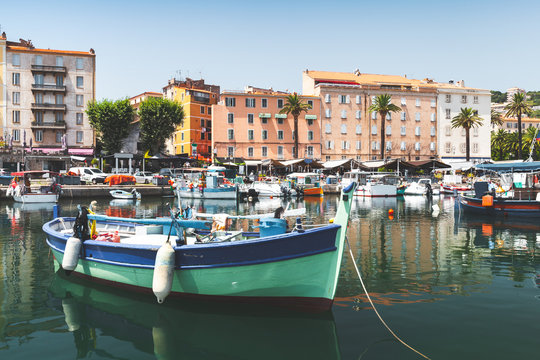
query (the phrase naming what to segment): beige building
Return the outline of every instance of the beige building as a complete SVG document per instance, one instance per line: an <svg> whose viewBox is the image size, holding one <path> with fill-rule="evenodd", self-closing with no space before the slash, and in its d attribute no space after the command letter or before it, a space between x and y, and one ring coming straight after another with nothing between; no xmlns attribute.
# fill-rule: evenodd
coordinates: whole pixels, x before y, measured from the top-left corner
<svg viewBox="0 0 540 360"><path fill-rule="evenodd" d="M352 158L361 161L380 159L380 146L385 146L385 157L409 160L424 160L438 157L437 146L437 89L426 81L412 80L402 76L363 74L358 71L352 73L317 71L305 70L303 74L303 94L316 96L321 98L322 161L326 161ZM391 95L393 103L401 108L401 112L388 114L385 123L385 142L381 145L381 123L380 114L368 111L376 96L383 94Z"/></svg>
<svg viewBox="0 0 540 360"><path fill-rule="evenodd" d="M95 142L94 132L90 125L85 111L87 102L95 98L95 53L91 48L89 52L45 49L36 48L31 41L22 40L18 42L8 41L4 32L0 40L0 53L5 61L3 65L3 95L1 124L2 128L2 135L15 154L28 153L41 157L32 168L55 170L62 170L65 166L60 155L93 155Z"/></svg>

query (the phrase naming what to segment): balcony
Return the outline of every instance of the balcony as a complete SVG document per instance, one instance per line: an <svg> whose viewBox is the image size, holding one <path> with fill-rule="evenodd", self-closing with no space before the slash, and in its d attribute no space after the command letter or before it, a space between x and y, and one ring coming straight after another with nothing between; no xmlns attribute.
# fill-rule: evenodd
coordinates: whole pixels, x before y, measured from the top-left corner
<svg viewBox="0 0 540 360"><path fill-rule="evenodd" d="M32 84L32 91L43 91L62 92L66 93L66 86L62 85L50 84Z"/></svg>
<svg viewBox="0 0 540 360"><path fill-rule="evenodd" d="M65 74L66 72L66 67L62 66L58 66L38 65L31 65L31 70L34 74L35 72L52 73L60 73Z"/></svg>
<svg viewBox="0 0 540 360"><path fill-rule="evenodd" d="M64 121L55 121L41 122L33 121L31 124L31 128L34 129L48 129L59 130L57 129L65 130L66 128L66 122Z"/></svg>
<svg viewBox="0 0 540 360"><path fill-rule="evenodd" d="M64 113L67 109L66 104L62 104L42 103L32 103L31 105L31 109L34 110L43 110L48 111L46 110L57 111L64 111Z"/></svg>

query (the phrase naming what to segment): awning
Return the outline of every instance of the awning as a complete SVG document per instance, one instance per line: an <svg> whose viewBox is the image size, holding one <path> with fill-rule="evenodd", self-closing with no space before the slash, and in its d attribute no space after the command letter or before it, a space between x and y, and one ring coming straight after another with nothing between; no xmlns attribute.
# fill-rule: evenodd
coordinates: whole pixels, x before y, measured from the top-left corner
<svg viewBox="0 0 540 360"><path fill-rule="evenodd" d="M287 118L287 114L275 114L274 117L277 118L285 119Z"/></svg>
<svg viewBox="0 0 540 360"><path fill-rule="evenodd" d="M306 116L305 114L305 119L308 120L315 120L317 119L317 115L307 114Z"/></svg>
<svg viewBox="0 0 540 360"><path fill-rule="evenodd" d="M366 169L360 163L353 159L346 159L342 160L333 160L322 163L323 167L324 166L325 170L329 170L341 167L345 169L358 168L362 168Z"/></svg>
<svg viewBox="0 0 540 360"><path fill-rule="evenodd" d="M261 165L262 162L261 161L253 160L245 160L246 167L247 166L256 166Z"/></svg>
<svg viewBox="0 0 540 360"><path fill-rule="evenodd" d="M259 118L271 118L271 114L269 113L259 113Z"/></svg>
<svg viewBox="0 0 540 360"><path fill-rule="evenodd" d="M529 162L518 162L508 163L509 162L502 163L484 164L480 164L473 166L478 170L489 170L499 172L523 172L540 171L540 161L533 161Z"/></svg>
<svg viewBox="0 0 540 360"><path fill-rule="evenodd" d="M69 148L68 150L68 154L76 155L91 156L94 154L94 149L92 148Z"/></svg>

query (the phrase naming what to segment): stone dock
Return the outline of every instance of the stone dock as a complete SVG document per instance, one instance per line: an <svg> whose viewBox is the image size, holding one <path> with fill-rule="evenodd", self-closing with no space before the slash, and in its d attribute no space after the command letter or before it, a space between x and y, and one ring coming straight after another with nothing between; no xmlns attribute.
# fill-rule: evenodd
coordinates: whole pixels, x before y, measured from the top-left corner
<svg viewBox="0 0 540 360"><path fill-rule="evenodd" d="M130 191L135 187L139 193L140 192L142 197L149 196L174 196L173 192L170 186L142 185L115 185L111 186L105 185L63 185L61 198L93 198L106 197L111 198L110 191L113 190L118 189ZM6 194L7 186L0 186L0 199L6 199Z"/></svg>

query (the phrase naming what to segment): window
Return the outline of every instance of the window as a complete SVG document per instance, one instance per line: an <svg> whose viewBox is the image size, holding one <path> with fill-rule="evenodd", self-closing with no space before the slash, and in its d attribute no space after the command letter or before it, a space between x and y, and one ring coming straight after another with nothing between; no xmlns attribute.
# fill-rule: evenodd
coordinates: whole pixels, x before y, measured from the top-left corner
<svg viewBox="0 0 540 360"><path fill-rule="evenodd" d="M350 103L350 96L348 95L339 95L338 98L338 102L341 104L346 104Z"/></svg>
<svg viewBox="0 0 540 360"><path fill-rule="evenodd" d="M12 84L17 86L20 85L20 73L12 73Z"/></svg>
<svg viewBox="0 0 540 360"><path fill-rule="evenodd" d="M256 103L255 98L246 98L245 101L245 106L248 108L254 108Z"/></svg>
<svg viewBox="0 0 540 360"><path fill-rule="evenodd" d="M283 159L283 148L284 150L283 146L278 146L277 148L277 152L278 158Z"/></svg>
<svg viewBox="0 0 540 360"><path fill-rule="evenodd" d="M55 139L56 143L61 143L63 134L62 133L62 132L57 131L56 134Z"/></svg>
<svg viewBox="0 0 540 360"><path fill-rule="evenodd" d="M406 149L406 142L402 141L400 145L400 149L403 151L407 150Z"/></svg>
<svg viewBox="0 0 540 360"><path fill-rule="evenodd" d="M248 147L248 157L253 157L254 155L254 148L252 147Z"/></svg>
<svg viewBox="0 0 540 360"><path fill-rule="evenodd" d="M376 120L377 118L377 113L376 111L372 111L371 118L372 116L372 120Z"/></svg>
<svg viewBox="0 0 540 360"><path fill-rule="evenodd" d="M247 114L247 120L248 124L253 124L254 122L254 114ZM227 122L230 123L232 122ZM230 115L232 115L231 113Z"/></svg>
<svg viewBox="0 0 540 360"><path fill-rule="evenodd" d="M64 120L64 116L63 112L56 112L55 115L55 122L58 123L62 123Z"/></svg>
<svg viewBox="0 0 540 360"><path fill-rule="evenodd" d="M380 149L379 144L380 143L376 141L372 141L372 147L371 145L372 150L378 150Z"/></svg>
<svg viewBox="0 0 540 360"><path fill-rule="evenodd" d="M12 133L13 142L14 141L20 141L20 130L16 129L14 129Z"/></svg>
<svg viewBox="0 0 540 360"><path fill-rule="evenodd" d="M356 125L356 133L357 135L361 135L362 133L362 128L360 124L358 125Z"/></svg>
<svg viewBox="0 0 540 360"><path fill-rule="evenodd" d="M200 113L203 114L205 113L205 107L204 106L200 106Z"/></svg>
<svg viewBox="0 0 540 360"><path fill-rule="evenodd" d="M64 98L62 94L56 94L55 98L56 104L63 104L63 98Z"/></svg>
<svg viewBox="0 0 540 360"><path fill-rule="evenodd" d="M249 129L248 132L248 140L254 140L254 131L253 129Z"/></svg>
<svg viewBox="0 0 540 360"><path fill-rule="evenodd" d="M83 113L76 113L76 125L82 125L83 123Z"/></svg>
<svg viewBox="0 0 540 360"><path fill-rule="evenodd" d="M451 95L447 94L445 97L445 102L447 103L451 103Z"/></svg>
<svg viewBox="0 0 540 360"><path fill-rule="evenodd" d="M77 131L76 134L76 142L78 143L82 143L83 141L83 136L84 132L82 131Z"/></svg>
<svg viewBox="0 0 540 360"><path fill-rule="evenodd" d="M401 105L406 105L406 98L403 98L402 96L401 101Z"/></svg>
<svg viewBox="0 0 540 360"><path fill-rule="evenodd" d="M435 151L435 142L431 142L430 145L430 149L431 151Z"/></svg>
<svg viewBox="0 0 540 360"><path fill-rule="evenodd" d="M446 153L450 153L451 151L451 144L450 142L446 142L445 145L445 151Z"/></svg>
<svg viewBox="0 0 540 360"><path fill-rule="evenodd" d="M377 133L377 127L378 126L374 125L372 127L372 135L376 135Z"/></svg>
<svg viewBox="0 0 540 360"><path fill-rule="evenodd" d="M416 151L420 151L421 146L420 148L420 142L416 142L415 145L415 149Z"/></svg>
<svg viewBox="0 0 540 360"><path fill-rule="evenodd" d="M228 124L230 124L234 123L234 113L228 113L227 116Z"/></svg>
<svg viewBox="0 0 540 360"><path fill-rule="evenodd" d="M83 88L84 86L84 81L83 76L77 76L76 79L76 84L77 88Z"/></svg>
<svg viewBox="0 0 540 360"><path fill-rule="evenodd" d="M341 113L341 117L342 119L346 119L347 117L347 112L346 110L342 110Z"/></svg>
<svg viewBox="0 0 540 360"><path fill-rule="evenodd" d="M331 160L331 156L327 155L326 154L325 159L326 161L330 161Z"/></svg>
<svg viewBox="0 0 540 360"><path fill-rule="evenodd" d="M461 103L463 103L463 104L467 103L467 97L466 95L462 95L461 98Z"/></svg>
<svg viewBox="0 0 540 360"><path fill-rule="evenodd" d="M406 120L406 113L405 112L401 112L401 120L404 121Z"/></svg>
<svg viewBox="0 0 540 360"><path fill-rule="evenodd" d="M266 98L262 98L261 101L261 107L263 108L267 108L268 106L268 100Z"/></svg>
<svg viewBox="0 0 540 360"><path fill-rule="evenodd" d="M331 124L329 123L325 125L325 133L330 134L331 132Z"/></svg>
<svg viewBox="0 0 540 360"><path fill-rule="evenodd" d="M333 140L329 140L325 142L326 146L326 149L333 149L334 147L334 142Z"/></svg>
<svg viewBox="0 0 540 360"><path fill-rule="evenodd" d="M211 130L212 124L211 120L207 120L206 125L207 123L207 127L210 129L208 130ZM209 106L209 110L211 109Z"/></svg>
<svg viewBox="0 0 540 360"><path fill-rule="evenodd" d="M20 54L13 54L12 57L12 65L15 66L20 66Z"/></svg>
<svg viewBox="0 0 540 360"><path fill-rule="evenodd" d="M78 70L82 70L83 68L83 58L76 58L76 69Z"/></svg>
<svg viewBox="0 0 540 360"><path fill-rule="evenodd" d="M35 134L35 138L36 142L42 142L43 140L43 131L41 130L36 130Z"/></svg>
<svg viewBox="0 0 540 360"><path fill-rule="evenodd" d="M284 138L284 134L283 130L278 130L277 135L278 140L283 140ZM308 133L309 135L309 132Z"/></svg>
<svg viewBox="0 0 540 360"><path fill-rule="evenodd" d="M473 143L472 146L472 152L474 153L478 153L478 149L479 149L478 143Z"/></svg>
<svg viewBox="0 0 540 360"><path fill-rule="evenodd" d="M388 151L392 150L392 143L391 141L387 141L386 144L386 150Z"/></svg>
<svg viewBox="0 0 540 360"><path fill-rule="evenodd" d="M228 140L234 140L234 129L228 129Z"/></svg>
<svg viewBox="0 0 540 360"><path fill-rule="evenodd" d="M20 105L20 92L13 92L12 99L12 104L18 105L19 103Z"/></svg>
<svg viewBox="0 0 540 360"><path fill-rule="evenodd" d="M478 127L474 127L472 130L472 132L474 137L478 137L479 135L479 129Z"/></svg>
<svg viewBox="0 0 540 360"><path fill-rule="evenodd" d="M478 96L473 96L473 102L474 104L478 104Z"/></svg>
<svg viewBox="0 0 540 360"><path fill-rule="evenodd" d="M262 148L261 146L262 156L263 157L267 157L268 155L268 151L267 147L263 146Z"/></svg>
<svg viewBox="0 0 540 360"><path fill-rule="evenodd" d="M434 122L436 121L436 114L434 113L432 113L430 117L431 117L431 121Z"/></svg>
<svg viewBox="0 0 540 360"><path fill-rule="evenodd" d="M331 111L330 109L326 109L325 112L325 116L326 118L330 118L331 116Z"/></svg>
<svg viewBox="0 0 540 360"><path fill-rule="evenodd" d="M387 126L386 128L386 132L385 130L387 136L390 136L392 132L392 130L391 126Z"/></svg>
<svg viewBox="0 0 540 360"><path fill-rule="evenodd" d="M420 107L421 103L420 99L418 98L416 98L416 107Z"/></svg>
<svg viewBox="0 0 540 360"><path fill-rule="evenodd" d="M356 119L361 119L361 110L356 110Z"/></svg>
<svg viewBox="0 0 540 360"><path fill-rule="evenodd" d="M461 143L460 145L460 149L461 153L465 153L466 151L466 143Z"/></svg>
<svg viewBox="0 0 540 360"><path fill-rule="evenodd" d="M60 66L58 67L64 66L63 57L61 56L56 56L56 66Z"/></svg>
<svg viewBox="0 0 540 360"><path fill-rule="evenodd" d="M432 137L436 136L436 130L435 126L432 126L431 129L430 134Z"/></svg>
<svg viewBox="0 0 540 360"><path fill-rule="evenodd" d="M44 75L42 74L35 74L34 77L34 83L37 85L43 85L44 81Z"/></svg>
<svg viewBox="0 0 540 360"><path fill-rule="evenodd" d="M267 140L268 138L268 131L266 130L262 130L262 140Z"/></svg>
<svg viewBox="0 0 540 360"><path fill-rule="evenodd" d="M325 101L326 103L330 103L331 101L331 99L330 94L326 94L325 97Z"/></svg>
<svg viewBox="0 0 540 360"><path fill-rule="evenodd" d="M445 118L447 119L451 119L451 110L449 109L445 109Z"/></svg>
<svg viewBox="0 0 540 360"><path fill-rule="evenodd" d="M314 125L313 124L313 120L312 119L308 119L307 121L307 125L310 126Z"/></svg>
<svg viewBox="0 0 540 360"><path fill-rule="evenodd" d="M201 128L204 128L205 124L205 120L203 119L200 120Z"/></svg>
<svg viewBox="0 0 540 360"><path fill-rule="evenodd" d="M406 126L401 126L400 133L403 137L404 136L406 135Z"/></svg>
<svg viewBox="0 0 540 360"><path fill-rule="evenodd" d="M264 118L261 118L261 123L263 124L267 124L268 123L268 119L266 117L262 117Z"/></svg>
<svg viewBox="0 0 540 360"><path fill-rule="evenodd" d="M231 158L234 157L234 147L232 146L228 146L227 149L227 156Z"/></svg>
<svg viewBox="0 0 540 360"><path fill-rule="evenodd" d="M295 140L295 133L293 129L292 134L292 140ZM294 154L294 151L293 152Z"/></svg>
<svg viewBox="0 0 540 360"><path fill-rule="evenodd" d="M350 147L349 142L344 140L342 140L341 145L341 149L344 150L348 150Z"/></svg>
<svg viewBox="0 0 540 360"><path fill-rule="evenodd" d="M421 113L417 112L415 114L415 119L416 121L420 121L421 119L420 118L420 114Z"/></svg>
<svg viewBox="0 0 540 360"><path fill-rule="evenodd" d="M278 99L277 102L277 107L279 108L283 108L284 104L284 100L282 99Z"/></svg>
<svg viewBox="0 0 540 360"><path fill-rule="evenodd" d="M341 127L341 134L347 134L347 126L346 124L342 124Z"/></svg>
<svg viewBox="0 0 540 360"><path fill-rule="evenodd" d="M372 96L371 101L371 102L373 105L376 101L376 96Z"/></svg>
<svg viewBox="0 0 540 360"><path fill-rule="evenodd" d="M278 118L277 121L278 125L282 125L284 122L283 118ZM308 125L312 125L312 121L310 121L312 120L308 121Z"/></svg>
<svg viewBox="0 0 540 360"><path fill-rule="evenodd" d="M313 109L313 104L314 106L313 100L307 100L307 104L309 105L310 109Z"/></svg>
<svg viewBox="0 0 540 360"><path fill-rule="evenodd" d="M207 114L210 115L212 114L212 107L209 106L207 110Z"/></svg>
<svg viewBox="0 0 540 360"><path fill-rule="evenodd" d="M14 110L12 114L13 116L12 122L15 123L20 123L20 111L18 110Z"/></svg>
<svg viewBox="0 0 540 360"><path fill-rule="evenodd" d="M84 100L83 95L76 95L76 106L83 106L84 104Z"/></svg>
<svg viewBox="0 0 540 360"><path fill-rule="evenodd" d="M361 104L361 97L360 95L356 95L356 104Z"/></svg>
<svg viewBox="0 0 540 360"><path fill-rule="evenodd" d="M36 93L35 96L35 100L36 104L43 104L43 94L41 93Z"/></svg>
<svg viewBox="0 0 540 360"><path fill-rule="evenodd" d="M236 99L232 97L226 97L225 100L225 105L228 107L235 107L236 105Z"/></svg>
<svg viewBox="0 0 540 360"><path fill-rule="evenodd" d="M387 119L385 120L391 121L391 113L389 113L391 112L387 113L385 118Z"/></svg>
<svg viewBox="0 0 540 360"><path fill-rule="evenodd" d="M512 123L507 123L506 126L507 124L507 128L512 128Z"/></svg>
<svg viewBox="0 0 540 360"><path fill-rule="evenodd" d="M415 134L416 136L420 136L420 128L418 125L415 129Z"/></svg>
<svg viewBox="0 0 540 360"><path fill-rule="evenodd" d="M434 108L436 107L436 101L437 100L433 99L431 101L431 107Z"/></svg>
<svg viewBox="0 0 540 360"><path fill-rule="evenodd" d="M309 157L313 156L314 152L313 150L313 146L307 146L307 156Z"/></svg>
<svg viewBox="0 0 540 360"><path fill-rule="evenodd" d="M451 126L446 126L445 129L445 135L447 136L451 136Z"/></svg>
<svg viewBox="0 0 540 360"><path fill-rule="evenodd" d="M356 150L361 150L361 142L362 141L358 140L356 142Z"/></svg>

